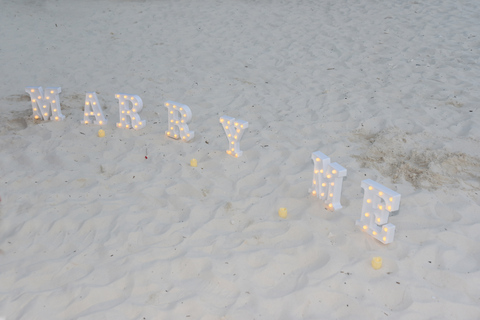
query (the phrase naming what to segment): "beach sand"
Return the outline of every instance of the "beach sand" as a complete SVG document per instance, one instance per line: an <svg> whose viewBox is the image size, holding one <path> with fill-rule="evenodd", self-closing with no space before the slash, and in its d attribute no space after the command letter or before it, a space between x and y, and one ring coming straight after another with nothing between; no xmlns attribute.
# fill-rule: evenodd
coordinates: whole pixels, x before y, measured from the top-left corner
<svg viewBox="0 0 480 320"><path fill-rule="evenodd" d="M403 1L348 0L304 1L177 1L14 1L0 0L0 56L2 75L0 82L0 316L12 319L200 319L205 320L296 319L480 319L480 4L473 0ZM354 225L360 217L364 193L359 184L369 178L401 194L400 210L388 219L396 226L395 242L384 246ZM328 212L320 201L309 194L313 173L312 153L320 150L349 171L343 183L340 211ZM27 86L61 86L61 106L65 121L34 121ZM169 99L189 106L194 116L189 125L196 137L187 143L166 137L168 111L162 104ZM144 102L140 117L148 121L145 128L137 131L115 128L120 116L115 93L137 94ZM237 159L224 153L229 144L218 118L224 114L250 123L241 141L242 156ZM100 126L82 124L85 92L96 92L108 121L103 139L96 136ZM375 271L370 264L373 257L383 257L383 267ZM286 220L277 215L281 206L289 210ZM198 160L198 167L189 166L192 157Z"/></svg>

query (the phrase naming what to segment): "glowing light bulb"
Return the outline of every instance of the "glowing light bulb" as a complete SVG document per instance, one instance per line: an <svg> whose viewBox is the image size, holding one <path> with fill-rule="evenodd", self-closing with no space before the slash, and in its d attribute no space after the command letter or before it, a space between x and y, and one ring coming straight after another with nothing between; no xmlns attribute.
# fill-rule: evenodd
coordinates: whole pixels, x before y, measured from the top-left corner
<svg viewBox="0 0 480 320"><path fill-rule="evenodd" d="M382 258L380 257L374 257L371 262L371 264L373 268L373 269L377 270L381 268L382 266Z"/></svg>

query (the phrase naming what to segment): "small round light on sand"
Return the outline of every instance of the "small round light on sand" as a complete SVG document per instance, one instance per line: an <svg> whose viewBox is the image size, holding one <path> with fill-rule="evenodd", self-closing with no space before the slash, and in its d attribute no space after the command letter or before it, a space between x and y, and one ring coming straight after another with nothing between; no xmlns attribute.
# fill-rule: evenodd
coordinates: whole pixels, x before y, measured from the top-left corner
<svg viewBox="0 0 480 320"><path fill-rule="evenodd" d="M286 219L288 215L287 209L282 207L282 208L279 209L278 214L280 218Z"/></svg>
<svg viewBox="0 0 480 320"><path fill-rule="evenodd" d="M371 262L372 267L376 270L380 269L382 266L382 258L380 257L374 257Z"/></svg>
<svg viewBox="0 0 480 320"><path fill-rule="evenodd" d="M101 128L98 132L98 137L103 138L101 137L105 137L105 131L102 129Z"/></svg>

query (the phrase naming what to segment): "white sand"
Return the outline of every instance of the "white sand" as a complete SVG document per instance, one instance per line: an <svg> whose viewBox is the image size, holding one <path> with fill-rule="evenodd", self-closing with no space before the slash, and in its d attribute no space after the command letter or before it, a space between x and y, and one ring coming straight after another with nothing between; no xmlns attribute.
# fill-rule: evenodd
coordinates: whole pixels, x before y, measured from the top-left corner
<svg viewBox="0 0 480 320"><path fill-rule="evenodd" d="M480 319L480 5L477 0L393 1L358 0L294 1L184 1L176 0L154 1L18 1L0 0L0 110L1 114L0 163L0 315L8 319L231 319ZM393 244L384 245L357 229L363 195L360 182L368 177L402 194L400 210L388 220L398 228ZM349 170L343 186L342 210L327 212L319 201L308 194L312 176L311 153L320 150ZM61 103L66 120L62 122L35 122L25 86L62 86ZM165 137L167 111L161 104L168 99L184 103L192 108L195 139L187 144ZM149 122L141 131L117 129L118 107L114 93L138 94L145 104L140 116ZM227 140L217 119L223 114L246 120L250 125L240 144L245 154L237 160L225 154ZM96 136L99 127L81 124L86 91L96 91L109 121L104 139ZM369 265L373 256L383 257L383 267L376 271ZM287 207L288 219L279 219L277 209ZM198 158L198 168L188 166L191 158Z"/></svg>

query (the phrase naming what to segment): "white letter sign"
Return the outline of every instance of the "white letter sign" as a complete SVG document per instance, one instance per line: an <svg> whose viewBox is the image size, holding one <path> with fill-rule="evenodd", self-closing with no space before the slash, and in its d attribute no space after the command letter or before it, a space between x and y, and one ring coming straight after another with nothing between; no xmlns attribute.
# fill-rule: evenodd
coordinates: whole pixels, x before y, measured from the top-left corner
<svg viewBox="0 0 480 320"><path fill-rule="evenodd" d="M95 92L88 92L90 93L86 93L85 105L84 110L84 118L83 123L85 124L89 124L90 122L90 117L94 117L95 119L92 123L99 125L103 125L107 123L107 121L104 116L103 112L99 103L98 100L97 96Z"/></svg>
<svg viewBox="0 0 480 320"><path fill-rule="evenodd" d="M356 225L361 227L363 231L364 231L383 243L386 244L393 242L395 231L395 225L388 223L389 213L399 209L401 195L394 191L370 179L361 181L361 186L364 190L364 196L362 208L362 215L360 219L356 221Z"/></svg>
<svg viewBox="0 0 480 320"><path fill-rule="evenodd" d="M183 141L187 141L191 140L194 136L194 131L189 131L189 128L187 124L192 118L192 113L190 109L187 105L182 104L171 101L167 101L164 105L168 110L168 126L169 130L164 133L169 137L176 139L182 139Z"/></svg>
<svg viewBox="0 0 480 320"><path fill-rule="evenodd" d="M143 103L141 98L137 95L119 94L114 95L119 101L120 122L116 124L118 128L133 128L138 130L146 126L146 121L142 120L137 113L143 109ZM130 103L133 106L130 109Z"/></svg>
<svg viewBox="0 0 480 320"><path fill-rule="evenodd" d="M227 136L229 143L229 148L226 153L233 156L238 157L242 155L243 151L240 150L240 141L243 135L246 128L248 128L248 122L241 120L234 120L236 119L231 117L225 116L220 117L220 122L222 125Z"/></svg>
<svg viewBox="0 0 480 320"><path fill-rule="evenodd" d="M64 120L65 116L61 113L59 97L59 93L61 92L61 87L53 87L47 88L44 95L42 87L26 87L25 91L30 94L33 112L33 115L36 120L40 119L47 120L55 120L57 121Z"/></svg>
<svg viewBox="0 0 480 320"><path fill-rule="evenodd" d="M309 191L315 196L322 200L327 209L334 211L338 209L342 208L340 201L343 181L343 177L347 176L347 170L337 163L330 163L330 158L318 150L317 152L312 153L311 157L314 163L314 170L312 186Z"/></svg>

